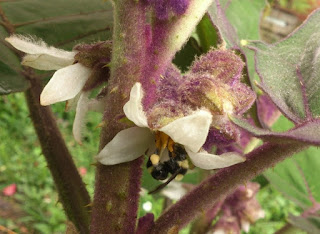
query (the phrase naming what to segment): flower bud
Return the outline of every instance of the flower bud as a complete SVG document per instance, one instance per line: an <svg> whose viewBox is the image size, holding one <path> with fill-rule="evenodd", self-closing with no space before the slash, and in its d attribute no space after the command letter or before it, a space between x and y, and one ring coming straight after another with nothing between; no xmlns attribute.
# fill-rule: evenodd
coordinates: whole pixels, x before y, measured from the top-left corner
<svg viewBox="0 0 320 234"><path fill-rule="evenodd" d="M84 91L92 90L104 82L108 80L110 73L108 65L111 61L111 57L112 41L103 41L105 42L100 42L93 44L82 44L78 45L73 48L77 53L75 56L75 61L85 66L86 67L91 69L91 73L88 79L83 88L83 92Z"/></svg>

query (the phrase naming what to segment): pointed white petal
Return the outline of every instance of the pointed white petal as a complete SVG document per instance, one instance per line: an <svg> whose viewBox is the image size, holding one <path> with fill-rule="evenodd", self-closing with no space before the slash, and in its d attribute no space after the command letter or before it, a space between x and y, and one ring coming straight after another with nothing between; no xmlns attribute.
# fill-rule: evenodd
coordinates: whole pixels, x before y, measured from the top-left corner
<svg viewBox="0 0 320 234"><path fill-rule="evenodd" d="M49 105L58 102L64 101L75 97L81 90L85 84L89 77L91 70L78 63L61 69L54 73L53 77L51 79L45 87L42 92L40 97L40 101L41 105Z"/></svg>
<svg viewBox="0 0 320 234"><path fill-rule="evenodd" d="M126 129L119 132L101 151L96 157L99 162L105 165L113 165L125 162L131 161L143 155L147 149L154 141L154 136L148 128L132 127L133 128Z"/></svg>
<svg viewBox="0 0 320 234"><path fill-rule="evenodd" d="M41 40L35 41L37 40L20 35L14 35L4 39L8 42L14 47L19 50L24 52L30 55L35 55L33 56L28 56L24 60L24 65L25 65L37 68L36 64L39 60L39 67L47 68L44 70L55 70L59 64L62 67L72 64L74 61L75 52L70 52L59 49L53 47L49 47L46 43ZM52 62L52 66L50 69L50 62ZM38 68L41 69L43 68Z"/></svg>
<svg viewBox="0 0 320 234"><path fill-rule="evenodd" d="M72 65L74 62L73 56L71 59L65 58L56 57L46 54L30 54L25 56L24 56L22 61L22 65L28 66L39 70L57 70L67 66Z"/></svg>
<svg viewBox="0 0 320 234"><path fill-rule="evenodd" d="M105 100L89 99L89 96L90 92L82 92L79 99L78 99L75 118L73 124L73 135L76 141L80 144L82 144L81 140L82 138L82 130L85 124L87 112L90 111L103 112L103 108L105 103Z"/></svg>
<svg viewBox="0 0 320 234"><path fill-rule="evenodd" d="M181 144L185 146L194 152L197 152L205 142L208 134L210 125L212 121L212 116L210 112L203 110L198 110L192 114L182 118L180 118L159 129L161 131L165 133L171 137L174 141Z"/></svg>
<svg viewBox="0 0 320 234"><path fill-rule="evenodd" d="M81 92L79 93L73 98L66 101L65 111L67 112L71 110L76 110L77 104L80 97L82 93Z"/></svg>
<svg viewBox="0 0 320 234"><path fill-rule="evenodd" d="M217 155L211 154L205 151L199 152L200 153L195 153L190 150L187 148L185 149L194 165L200 168L207 170L222 168L231 166L235 164L240 163L245 161L245 158L240 155L240 154L232 152L225 153L221 155Z"/></svg>
<svg viewBox="0 0 320 234"><path fill-rule="evenodd" d="M130 97L129 101L125 104L123 108L124 112L128 119L135 123L137 126L142 127L148 127L147 118L144 111L143 110L142 102L143 94L141 83L137 82L132 88L130 93Z"/></svg>
<svg viewBox="0 0 320 234"><path fill-rule="evenodd" d="M77 143L82 144L81 139L82 139L81 134L82 136L82 130L85 124L85 118L88 111L89 96L89 92L83 92L80 97L77 104L76 113L75 118L73 124L73 135Z"/></svg>

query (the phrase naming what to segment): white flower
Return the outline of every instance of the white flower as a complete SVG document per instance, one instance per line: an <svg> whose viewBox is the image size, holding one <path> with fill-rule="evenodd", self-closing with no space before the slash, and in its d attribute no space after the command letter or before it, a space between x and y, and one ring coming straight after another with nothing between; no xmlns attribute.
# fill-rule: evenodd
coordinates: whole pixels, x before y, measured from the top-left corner
<svg viewBox="0 0 320 234"><path fill-rule="evenodd" d="M42 70L57 70L43 90L40 97L40 103L44 106L74 98L79 93L80 93L90 75L91 71L90 69L78 63L74 64L74 57L77 53L73 51L71 52L48 46L44 41L38 41L19 35L20 36L14 35L4 39L17 49L26 53L22 61L23 65Z"/></svg>
<svg viewBox="0 0 320 234"><path fill-rule="evenodd" d="M40 40L36 41L30 38L19 35L14 35L4 39L17 49L27 54L22 59L22 64L40 70L57 70L44 88L40 96L40 103L44 106L50 105L55 103L72 99L73 102L77 102L75 121L73 125L73 134L76 141L81 144L81 130L85 119L86 113L90 110L103 112L103 104L94 99L92 100L89 99L89 92L81 92L91 73L90 69L84 66L79 63L75 63L74 55L75 56L77 52L73 51L72 52L66 51L52 47L50 47L44 42Z"/></svg>
<svg viewBox="0 0 320 234"><path fill-rule="evenodd" d="M187 195L188 190L184 185L183 183L175 181L171 181L161 192L161 194L168 198L172 200L178 200L182 198L186 193ZM191 190L190 188L189 190Z"/></svg>
<svg viewBox="0 0 320 234"><path fill-rule="evenodd" d="M150 129L147 122L147 118L142 105L143 91L140 83L136 83L133 87L130 93L130 99L124 106L124 112L128 119L135 123L137 127L128 128L119 132L101 151L96 157L99 162L105 165L111 165L131 161L143 155L148 148L154 148L155 137L154 136L154 130L162 132L166 134L175 142L183 145L190 158L195 166L205 169L213 169L227 167L237 163L243 162L245 159L237 153L227 153L220 155L211 154L201 149L206 140L212 120L212 116L210 112L206 110L197 110L189 115L175 120L159 129Z"/></svg>

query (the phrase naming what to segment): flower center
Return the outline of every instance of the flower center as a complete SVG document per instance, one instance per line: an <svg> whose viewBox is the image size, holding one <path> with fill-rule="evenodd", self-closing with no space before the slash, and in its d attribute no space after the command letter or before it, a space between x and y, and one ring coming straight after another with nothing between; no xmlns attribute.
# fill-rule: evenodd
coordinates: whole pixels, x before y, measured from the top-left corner
<svg viewBox="0 0 320 234"><path fill-rule="evenodd" d="M189 167L189 163L187 158L187 154L183 146L179 144L174 142L169 136L162 132L158 131L155 138L156 149L154 153L150 156L146 166L154 179L159 180L166 180L170 172L172 175L169 180L169 182L174 179L181 180L186 173Z"/></svg>

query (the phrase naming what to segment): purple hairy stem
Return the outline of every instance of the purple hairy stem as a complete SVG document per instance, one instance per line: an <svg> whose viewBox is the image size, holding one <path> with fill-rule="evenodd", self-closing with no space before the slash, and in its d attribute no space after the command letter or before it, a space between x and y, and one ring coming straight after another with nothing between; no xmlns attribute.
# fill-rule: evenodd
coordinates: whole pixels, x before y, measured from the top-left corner
<svg viewBox="0 0 320 234"><path fill-rule="evenodd" d="M123 105L127 102L131 88L138 79L142 76L143 66L146 54L146 45L148 42L148 28L146 24L145 5L140 2L136 2L131 0L118 0L114 2L114 32L113 36L111 68L110 67L111 76L108 85L106 107L103 119L105 123L101 133L100 150L120 131L128 127L126 124L119 121L119 116L124 116L123 109ZM98 163L96 175L95 191L90 230L91 233L134 233L136 222L141 179L143 158L142 157L128 163L124 163L112 166L106 166Z"/></svg>
<svg viewBox="0 0 320 234"><path fill-rule="evenodd" d="M88 233L89 229L89 211L90 197L80 176L64 141L62 137L50 108L51 107L45 107L40 105L40 94L43 89L42 83L40 78L30 74L30 69L29 72L25 74L31 84L31 88L26 91L26 99L30 112L30 116L32 120L40 142L43 153L59 194L59 201L61 202L68 217L78 229L79 233Z"/></svg>
<svg viewBox="0 0 320 234"><path fill-rule="evenodd" d="M169 31L167 30L170 26L168 21L159 21L161 20L155 22L153 26L152 37L152 42L148 50L148 61L145 68L146 70L144 75L141 80L141 82L145 91L145 96L143 102L145 109L148 109L156 100L156 96L154 95L156 92L156 87L158 86L161 75L164 75L168 65L170 64L174 54L169 55L166 53L165 42L168 35Z"/></svg>
<svg viewBox="0 0 320 234"><path fill-rule="evenodd" d="M145 94L143 101L144 109L147 110L153 105L156 100L155 92L160 79L165 73L173 58L176 53L180 49L190 36L195 27L205 13L212 2L212 0L171 0L169 3L172 10L176 12L181 12L177 15L167 20L161 20L157 18L154 18L152 24L152 40L147 50L148 59L145 64L143 75L140 80L144 90ZM159 4L163 1L154 2L156 1L147 1L151 4Z"/></svg>
<svg viewBox="0 0 320 234"><path fill-rule="evenodd" d="M135 233L138 234L147 234L151 231L150 230L154 224L154 215L151 213L147 213L147 214L139 219L137 229Z"/></svg>
<svg viewBox="0 0 320 234"><path fill-rule="evenodd" d="M223 197L229 194L238 186L255 177L266 169L275 165L275 164L296 153L307 148L307 145L303 144L277 144L267 143L246 155L246 162L222 169L215 174L204 181L198 186L169 209L156 221L151 233L166 233L170 230L175 229L179 229L192 220L197 215L220 200Z"/></svg>

